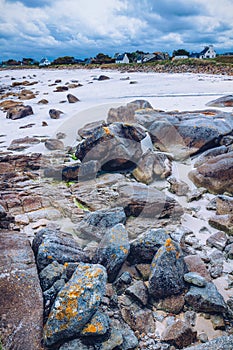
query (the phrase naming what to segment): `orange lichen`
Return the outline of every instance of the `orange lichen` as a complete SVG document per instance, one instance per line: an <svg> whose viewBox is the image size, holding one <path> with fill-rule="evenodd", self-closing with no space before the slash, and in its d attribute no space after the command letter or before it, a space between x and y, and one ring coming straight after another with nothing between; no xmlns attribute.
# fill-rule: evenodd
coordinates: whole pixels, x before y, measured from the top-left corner
<svg viewBox="0 0 233 350"><path fill-rule="evenodd" d="M89 324L86 328L85 326L84 332L87 333L96 333L97 329L95 325L91 324Z"/></svg>
<svg viewBox="0 0 233 350"><path fill-rule="evenodd" d="M169 252L175 250L175 248L172 242L171 238L168 238L165 243L165 247L167 252Z"/></svg>
<svg viewBox="0 0 233 350"><path fill-rule="evenodd" d="M110 129L107 127L103 127L103 129L107 135L111 135Z"/></svg>
<svg viewBox="0 0 233 350"><path fill-rule="evenodd" d="M120 251L121 249L124 253L125 254L129 253L128 252L128 250L123 246L118 247L120 248Z"/></svg>

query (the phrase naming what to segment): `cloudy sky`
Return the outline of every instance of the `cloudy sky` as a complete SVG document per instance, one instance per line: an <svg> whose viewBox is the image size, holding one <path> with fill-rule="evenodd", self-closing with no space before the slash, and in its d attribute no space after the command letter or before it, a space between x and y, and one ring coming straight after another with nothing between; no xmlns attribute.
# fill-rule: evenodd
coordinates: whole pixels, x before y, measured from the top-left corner
<svg viewBox="0 0 233 350"><path fill-rule="evenodd" d="M159 51L167 51L171 54L174 49L184 48L190 51L201 51L205 45L213 44L217 52L233 51L233 0L88 0L0 0L0 61L9 58L21 59L23 57L31 57L39 59L45 56L51 59L60 56L70 55L79 58L92 57L101 52L111 55L118 52L142 50L150 52Z"/></svg>

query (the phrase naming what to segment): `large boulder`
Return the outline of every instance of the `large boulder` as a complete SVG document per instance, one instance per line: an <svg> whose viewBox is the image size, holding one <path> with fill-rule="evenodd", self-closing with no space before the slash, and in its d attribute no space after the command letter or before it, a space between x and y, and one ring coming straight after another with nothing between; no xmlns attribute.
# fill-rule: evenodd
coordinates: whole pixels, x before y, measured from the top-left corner
<svg viewBox="0 0 233 350"><path fill-rule="evenodd" d="M203 110L205 111L182 112L162 112L154 111L146 112L140 111L135 117L137 122L147 128L151 136L154 145L162 151L169 152L177 159L184 159L195 153L211 148L215 147L220 144L221 138L232 132L233 124L233 119L231 113L225 113L213 110Z"/></svg>
<svg viewBox="0 0 233 350"><path fill-rule="evenodd" d="M102 264L106 268L108 276L108 281L112 282L115 280L120 269L127 257L129 252L130 246L128 238L128 234L125 228L122 224L118 224L108 230L102 239L98 247L95 255L92 262Z"/></svg>
<svg viewBox="0 0 233 350"><path fill-rule="evenodd" d="M71 234L61 232L55 230L43 229L38 232L35 237L33 241L32 245L36 258L37 264L39 271L43 270L45 267L55 261L61 264L72 262L88 262L89 260L88 256L84 253L77 242Z"/></svg>
<svg viewBox="0 0 233 350"><path fill-rule="evenodd" d="M191 286L190 290L186 293L185 298L186 303L191 306L194 310L199 312L216 313L222 313L227 311L227 306L222 296L218 291L216 287L213 283L209 282L203 287Z"/></svg>
<svg viewBox="0 0 233 350"><path fill-rule="evenodd" d="M69 281L59 292L50 313L46 324L44 328L44 341L46 346L50 347L58 343L64 342L74 337L78 337L83 328L91 319L97 310L104 295L107 277L105 268L103 266L99 265L80 263Z"/></svg>
<svg viewBox="0 0 233 350"><path fill-rule="evenodd" d="M164 245L169 236L166 230L164 229L151 229L140 235L134 240L130 243L130 252L128 257L127 260L132 264L151 263L153 259L153 258L160 247Z"/></svg>
<svg viewBox="0 0 233 350"><path fill-rule="evenodd" d="M176 200L171 197L165 195L160 191L156 189L140 183L135 183L127 184L119 184L119 185L116 189L118 196L116 200L115 205L120 205L124 207L125 212L127 216L137 216L141 215L147 217L159 218L168 217L180 217L183 213L183 209Z"/></svg>
<svg viewBox="0 0 233 350"><path fill-rule="evenodd" d="M145 100L136 100L129 103L125 106L121 106L117 108L111 108L108 113L107 121L108 123L119 122L131 123L135 123L135 112L136 110L145 109L151 109L153 108L149 102Z"/></svg>
<svg viewBox="0 0 233 350"><path fill-rule="evenodd" d="M86 162L90 160L95 160L99 161L104 171L105 170L111 170L128 169L137 163L142 155L142 151L140 141L147 136L143 128L137 125L131 125L120 123L114 123L107 127L103 126L96 129L91 136L87 137L78 144L75 155L79 159L83 162Z"/></svg>
<svg viewBox="0 0 233 350"><path fill-rule="evenodd" d="M80 236L87 240L90 239L95 239L99 240L103 238L104 235L108 229L113 227L118 224L125 224L126 220L125 212L122 207L116 207L109 209L97 210L93 212L88 213L78 225L77 223L76 230Z"/></svg>
<svg viewBox="0 0 233 350"><path fill-rule="evenodd" d="M184 274L186 273L187 269L180 247L175 242L168 238L165 243L157 252L152 262L151 267L151 273L149 278L149 282L148 289L150 296L156 299L163 298L176 294L180 294L184 291L185 287Z"/></svg>
<svg viewBox="0 0 233 350"><path fill-rule="evenodd" d="M200 165L189 173L189 178L194 182L197 187L203 187L207 188L210 192L220 194L225 193L223 192L233 193L233 184L232 180L233 176L233 151L226 153L222 154L215 157L212 157L204 163Z"/></svg>
<svg viewBox="0 0 233 350"><path fill-rule="evenodd" d="M2 231L1 232L0 248L1 252L0 259L0 292L1 296L0 301L0 317L1 341L5 349L42 350L41 343L43 329L43 299L39 281L33 252L29 242L25 235L16 231Z"/></svg>
<svg viewBox="0 0 233 350"><path fill-rule="evenodd" d="M142 156L137 166L134 170L132 174L136 179L138 181L147 184L151 183L154 179L155 178L159 178L163 179L167 177L171 174L171 166L172 166L170 161L166 155L160 152L155 153L149 150L145 153Z"/></svg>
<svg viewBox="0 0 233 350"><path fill-rule="evenodd" d="M215 100L211 101L207 103L207 106L214 107L233 107L233 95L225 95L227 96L223 96Z"/></svg>
<svg viewBox="0 0 233 350"><path fill-rule="evenodd" d="M6 118L14 120L23 118L28 116L34 114L31 106L29 106L17 105L13 107L8 109L7 113Z"/></svg>

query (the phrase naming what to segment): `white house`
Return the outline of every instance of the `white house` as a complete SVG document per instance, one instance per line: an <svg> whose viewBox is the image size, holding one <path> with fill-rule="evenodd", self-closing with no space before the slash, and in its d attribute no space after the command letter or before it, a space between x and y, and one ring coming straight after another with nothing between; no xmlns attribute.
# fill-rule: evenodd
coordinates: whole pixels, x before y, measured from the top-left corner
<svg viewBox="0 0 233 350"><path fill-rule="evenodd" d="M216 57L216 53L213 47L213 45L210 45L206 47L205 46L204 50L199 53L199 58L201 59L214 58Z"/></svg>
<svg viewBox="0 0 233 350"><path fill-rule="evenodd" d="M116 57L116 59L115 63L119 64L120 62L121 64L124 63L126 64L129 63L129 59L126 53L122 54L121 54Z"/></svg>
<svg viewBox="0 0 233 350"><path fill-rule="evenodd" d="M44 58L39 62L39 66L42 67L48 66L52 64L51 63L47 58Z"/></svg>
<svg viewBox="0 0 233 350"><path fill-rule="evenodd" d="M216 56L216 52L213 47L213 45L208 45L210 46L206 46L200 53L192 53L190 56L190 58L197 58L202 59L215 58Z"/></svg>

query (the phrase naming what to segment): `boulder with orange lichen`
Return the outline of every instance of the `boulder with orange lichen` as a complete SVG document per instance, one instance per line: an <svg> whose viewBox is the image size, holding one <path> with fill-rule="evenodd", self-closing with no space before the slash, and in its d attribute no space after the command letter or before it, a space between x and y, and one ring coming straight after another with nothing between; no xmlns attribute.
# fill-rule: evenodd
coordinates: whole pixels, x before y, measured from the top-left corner
<svg viewBox="0 0 233 350"><path fill-rule="evenodd" d="M83 162L86 162L92 160L96 160L100 162L103 170L118 170L131 168L138 162L142 155L141 140L146 137L146 131L140 126L121 123L114 123L108 126L101 126L95 129L91 135L87 137L78 144L75 155L79 159Z"/></svg>
<svg viewBox="0 0 233 350"><path fill-rule="evenodd" d="M78 337L85 326L91 319L96 312L104 295L107 278L106 270L103 266L96 264L90 264L80 263L69 281L60 291L57 296L44 328L44 342L45 346L50 347L63 343L71 338Z"/></svg>
<svg viewBox="0 0 233 350"><path fill-rule="evenodd" d="M151 265L151 273L149 279L148 291L150 296L156 299L160 298L164 298L173 295L180 294L184 291L185 287L184 274L188 271L183 257L182 252L178 244L168 238L163 246L159 249L155 255Z"/></svg>
<svg viewBox="0 0 233 350"><path fill-rule="evenodd" d="M127 232L123 224L119 224L109 229L101 241L99 245L96 253L93 258L93 262L101 264L106 267L108 275L108 281L113 282L116 278L119 271L121 267L125 261L129 253L130 245Z"/></svg>

